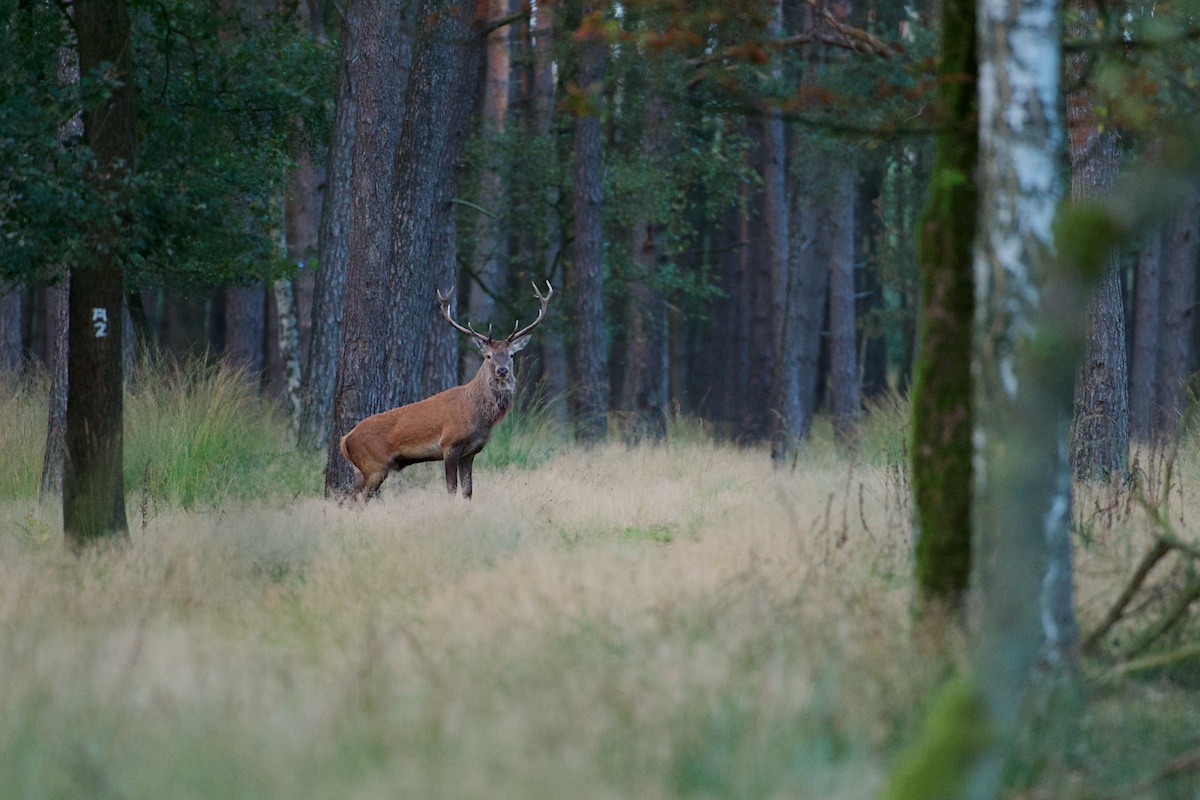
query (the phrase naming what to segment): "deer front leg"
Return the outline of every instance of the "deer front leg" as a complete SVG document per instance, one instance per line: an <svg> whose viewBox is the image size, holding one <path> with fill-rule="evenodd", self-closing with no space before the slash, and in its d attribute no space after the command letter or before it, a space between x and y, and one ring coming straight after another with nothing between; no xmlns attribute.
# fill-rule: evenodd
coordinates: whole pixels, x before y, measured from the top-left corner
<svg viewBox="0 0 1200 800"><path fill-rule="evenodd" d="M457 449L452 449L444 452L445 472L447 490L450 495L454 495L457 491L458 485L458 472L460 460L460 451Z"/></svg>
<svg viewBox="0 0 1200 800"><path fill-rule="evenodd" d="M462 493L464 498L469 500L472 495L472 468L474 455L471 455L462 457L459 467L459 473L462 486Z"/></svg>

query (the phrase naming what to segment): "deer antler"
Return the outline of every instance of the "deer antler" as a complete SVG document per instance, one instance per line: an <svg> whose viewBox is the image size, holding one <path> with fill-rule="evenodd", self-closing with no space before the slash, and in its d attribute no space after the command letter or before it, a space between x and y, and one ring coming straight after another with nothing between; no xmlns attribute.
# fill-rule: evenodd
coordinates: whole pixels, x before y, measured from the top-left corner
<svg viewBox="0 0 1200 800"><path fill-rule="evenodd" d="M535 295L540 301L541 305L538 315L534 322L522 329L517 330L516 326L519 325L519 321L515 324L513 333L508 336L506 340L510 343L521 337L529 334L540 322L543 318L546 312L548 303L554 292L553 287L547 279L548 292L543 296L535 284L533 284Z"/></svg>
<svg viewBox="0 0 1200 800"><path fill-rule="evenodd" d="M469 324L465 327L455 321L451 316L448 309L448 303L454 292L454 287L452 287L444 294L439 290L435 290L438 298L441 314L454 328L462 333L469 335L484 343L492 342L489 329L489 335L486 336L475 331Z"/></svg>

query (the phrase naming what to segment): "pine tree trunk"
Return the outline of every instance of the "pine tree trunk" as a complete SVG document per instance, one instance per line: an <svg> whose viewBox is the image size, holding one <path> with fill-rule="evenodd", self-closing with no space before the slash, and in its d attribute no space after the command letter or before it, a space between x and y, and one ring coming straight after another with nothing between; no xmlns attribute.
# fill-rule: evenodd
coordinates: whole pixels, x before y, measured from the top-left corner
<svg viewBox="0 0 1200 800"><path fill-rule="evenodd" d="M1157 405L1159 417L1157 428L1164 437L1175 435L1183 409L1192 360L1193 329L1195 325L1195 307L1197 296L1197 274L1200 257L1200 193L1193 192L1176 215L1168 247L1164 285Z"/></svg>
<svg viewBox="0 0 1200 800"><path fill-rule="evenodd" d="M550 157L557 162L554 132L556 94L555 67L553 52L555 18L550 6L536 16L533 49L533 135L551 141ZM553 320L548 320L540 335L542 360L542 388L550 416L565 429L570 423L568 357L562 326ZM544 211L545 234L540 262L545 278L561 286L564 237L558 206L561 195L560 188L552 183L546 190Z"/></svg>
<svg viewBox="0 0 1200 800"><path fill-rule="evenodd" d="M300 421L301 403L300 394L301 384L298 322L292 282L286 279L278 279L273 282L273 290L277 319L277 345L283 370L282 395L293 435L298 434Z"/></svg>
<svg viewBox="0 0 1200 800"><path fill-rule="evenodd" d="M856 341L854 256L856 177L853 169L843 168L837 176L832 206L829 297L830 342L830 375L829 379L830 401L835 437L843 443L850 443L854 437L861 406L858 378Z"/></svg>
<svg viewBox="0 0 1200 800"><path fill-rule="evenodd" d="M592 38L581 47L578 84L593 107L578 112L574 120L573 197L575 232L571 281L575 288L577 335L575 354L576 411L577 437L582 442L602 442L606 436L608 407L607 352L603 296L603 253L601 208L602 192L602 147L599 110L605 71L605 44ZM592 6L584 2L584 14L590 13Z"/></svg>
<svg viewBox="0 0 1200 800"><path fill-rule="evenodd" d="M6 374L12 378L20 378L23 354L22 341L22 291L18 288L12 288L0 297L0 374Z"/></svg>
<svg viewBox="0 0 1200 800"><path fill-rule="evenodd" d="M1145 242L1139 251L1135 277L1133 343L1130 370L1130 435L1143 442L1152 440L1155 435L1156 403L1156 388L1158 384L1158 356L1162 306L1161 299L1162 273L1161 269L1163 230L1157 226L1147 234Z"/></svg>
<svg viewBox="0 0 1200 800"><path fill-rule="evenodd" d="M411 356L399 363L401 340L417 341L411 318L402 321L397 308L404 300L394 295L392 240L398 145L402 137L413 53L413 19L419 15L417 0L363 0L352 5L344 19L345 40L342 53L354 106L345 284L342 311L342 328L326 454L325 495L347 491L352 484L353 470L339 452L340 439L363 418L401 404L401 398L417 393L422 370ZM426 332L422 327L419 337L423 356ZM405 385L398 385L401 369L407 373Z"/></svg>
<svg viewBox="0 0 1200 800"><path fill-rule="evenodd" d="M320 227L318 234L318 269L315 276L311 332L306 369L302 372L305 384L299 443L304 449L314 450L325 447L327 443L341 335L352 196L353 150L355 131L356 106L347 58L339 57L335 112L331 131ZM351 26L348 15L343 18L341 45L344 52L357 52L358 45L353 40L359 31L358 26Z"/></svg>
<svg viewBox="0 0 1200 800"><path fill-rule="evenodd" d="M1075 476L1082 479L1120 478L1127 470L1129 443L1129 396L1124 303L1118 257L1115 251L1110 255L1106 276L1090 305L1086 345L1076 379L1075 398L1075 418L1072 438L1071 459ZM1083 87L1087 56L1076 54L1067 59L1067 79L1070 85L1078 88L1068 94L1066 101L1069 152L1072 169L1071 194L1074 201L1095 200L1110 194L1116 182L1117 168L1117 136L1114 130L1101 130L1092 108L1090 81ZM1095 8L1087 4L1083 10L1084 20L1097 18Z"/></svg>
<svg viewBox="0 0 1200 800"><path fill-rule="evenodd" d="M511 62L510 26L505 25L490 33L486 42L485 76L482 95L481 121L484 136L488 138L492 157L484 167L480 176L480 190L479 205L491 213L478 215L475 220L476 246L471 266L477 278L469 283L469 318L479 327L495 321L498 297L502 297L507 283L508 251L505 175L498 139L506 132L509 105ZM511 7L510 0L487 0L489 19L506 17ZM472 352L469 357L472 364L478 360ZM464 375L470 369L464 365Z"/></svg>
<svg viewBox="0 0 1200 800"><path fill-rule="evenodd" d="M59 495L63 487L68 381L69 277L48 288L46 294L46 323L50 333L51 346L47 366L50 377L47 432L40 486L40 496L44 499Z"/></svg>
<svg viewBox="0 0 1200 800"><path fill-rule="evenodd" d="M63 487L63 524L67 543L75 551L100 540L127 535L123 478L123 335L122 218L130 211L118 204L89 230L91 262L73 271L69 291L69 323L66 452ZM104 68L122 83L97 107L84 112L84 132L97 164L90 178L103 191L111 191L120 203L126 196L125 180L134 166L137 135L130 44L130 20L123 0L77 0L73 6L82 75Z"/></svg>
<svg viewBox="0 0 1200 800"><path fill-rule="evenodd" d="M246 286L233 286L225 289L225 346L222 359L233 368L244 370L247 380L256 387L261 385L266 367L265 354L266 320L265 289L262 281ZM172 315L169 311L163 315L169 319Z"/></svg>

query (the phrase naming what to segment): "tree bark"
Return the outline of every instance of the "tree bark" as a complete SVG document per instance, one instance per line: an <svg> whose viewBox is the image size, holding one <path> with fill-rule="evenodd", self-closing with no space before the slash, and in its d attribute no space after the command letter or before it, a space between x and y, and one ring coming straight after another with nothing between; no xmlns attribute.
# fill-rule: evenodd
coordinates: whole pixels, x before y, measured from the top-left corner
<svg viewBox="0 0 1200 800"><path fill-rule="evenodd" d="M66 446L67 388L68 381L69 277L48 288L46 294L46 322L51 335L51 346L47 366L50 377L47 432L40 486L40 496L44 499L58 495L62 492Z"/></svg>
<svg viewBox="0 0 1200 800"><path fill-rule="evenodd" d="M298 435L301 409L301 394L300 354L298 320L293 285L289 279L278 279L273 282L273 291L277 320L277 345L283 372L282 395L293 435Z"/></svg>
<svg viewBox="0 0 1200 800"><path fill-rule="evenodd" d="M1156 434L1156 388L1158 384L1158 358L1161 318L1162 252L1163 232L1161 226L1155 226L1147 235L1138 255L1135 277L1132 357L1130 367L1130 435L1142 441L1151 441Z"/></svg>
<svg viewBox="0 0 1200 800"><path fill-rule="evenodd" d="M261 386L266 366L265 354L266 320L266 301L264 284L259 281L246 286L232 286L225 289L225 343L223 360L232 367L244 370L247 380L256 387ZM172 314L168 313L163 316L170 318Z"/></svg>
<svg viewBox="0 0 1200 800"><path fill-rule="evenodd" d="M305 385L299 441L304 449L314 450L325 446L327 442L341 336L352 195L353 153L357 107L351 84L351 69L345 54L357 52L358 44L353 40L359 33L359 27L350 24L351 14L343 18L341 41L343 57L339 57L335 108L326 167L324 194L317 247L318 259L314 288L311 335L306 369L303 374Z"/></svg>
<svg viewBox="0 0 1200 800"><path fill-rule="evenodd" d="M831 411L835 436L842 444L853 441L861 406L858 378L856 339L854 257L856 175L853 169L843 167L837 176L832 206L829 299L830 343L830 372L829 383Z"/></svg>
<svg viewBox="0 0 1200 800"><path fill-rule="evenodd" d="M1083 359L1078 369L1075 392L1075 419L1073 427L1071 459L1075 476L1081 479L1119 478L1127 471L1129 442L1129 398L1124 305L1118 256L1115 251L1110 254L1106 276L1089 307L1087 336ZM1066 60L1067 81L1073 88L1066 98L1067 126L1070 160L1072 169L1071 196L1075 202L1101 199L1112 192L1117 176L1117 136L1114 130L1101 130L1091 106L1090 81L1085 80L1088 56L1076 53ZM1084 20L1097 18L1096 9L1089 2L1082 10Z"/></svg>
<svg viewBox="0 0 1200 800"><path fill-rule="evenodd" d="M574 119L573 198L575 232L571 281L575 288L577 335L575 353L576 411L577 439L589 443L603 441L606 436L608 403L607 356L603 294L604 288L601 202L602 198L602 147L599 110L605 72L605 42L592 37L581 45L578 83L587 100ZM590 3L583 3L584 15L593 10Z"/></svg>
<svg viewBox="0 0 1200 800"><path fill-rule="evenodd" d="M421 366L413 351L418 340L423 357L427 331L413 329L417 315L401 313L410 309L411 299L397 295L394 277L393 221L398 181L417 176L397 175L399 144L407 129L406 108L416 115L432 112L405 98L413 79L413 20L427 10L437 18L435 8L417 0L362 0L351 5L343 22L348 35L343 52L355 108L346 271L341 340L326 460L325 494L342 493L353 484L352 466L339 454L340 439L361 419L411 400L421 384Z"/></svg>
<svg viewBox="0 0 1200 800"><path fill-rule="evenodd" d="M1071 520L1070 473L1066 447L1073 401L1073 367L1081 353L1087 291L1074 272L1080 265L1057 265L1052 230L1062 194L1058 168L1064 127L1059 112L1061 23L1056 0L1033 0L1018 5L989 3L979 5L980 229L976 253L977 465L974 521L976 548L972 555L979 617L973 657L974 674L990 739L973 765L972 796L989 797L996 793L1004 760L1015 736L1035 664L1041 659L1054 666L1073 663L1076 638L1070 594L1057 591L1071 585L1068 532ZM1051 276L1043 286L1038 276Z"/></svg>
<svg viewBox="0 0 1200 800"><path fill-rule="evenodd" d="M469 283L469 318L479 327L495 321L498 298L502 298L507 282L508 255L506 178L505 155L501 150L500 139L506 131L510 92L511 55L510 26L505 25L491 32L487 38L481 117L483 133L488 141L489 159L479 176L480 190L479 205L491 213L478 215L475 220L476 244L471 267L476 275ZM486 0L489 19L504 18L511 10L511 0ZM476 363L477 359L473 352L469 355L470 363ZM464 365L464 375L471 368Z"/></svg>
<svg viewBox="0 0 1200 800"><path fill-rule="evenodd" d="M73 271L69 291L69 330L66 447L63 493L64 532L69 546L78 551L93 542L127 535L123 478L123 334L122 227L129 212L124 203L128 178L133 169L137 137L133 75L130 52L130 20L123 0L79 0L73 5L82 76L104 68L121 82L98 107L84 110L84 133L96 159L91 180L114 200L111 214L104 214L90 231L92 263Z"/></svg>
<svg viewBox="0 0 1200 800"><path fill-rule="evenodd" d="M913 436L911 472L917 534L914 553L914 570L921 605L940 604L955 617L963 610L970 572L973 401L971 371L971 334L975 304L972 262L978 195L975 179L978 150L978 112L976 96L975 0L948 0L943 4L938 112L939 128L929 198L918 229L922 300L919 321L920 335L911 398ZM933 621L936 626L938 609L933 610ZM917 613L926 618L923 607Z"/></svg>
<svg viewBox="0 0 1200 800"><path fill-rule="evenodd" d="M0 374L6 374L13 378L20 378L23 357L22 338L22 291L15 287L0 296Z"/></svg>
<svg viewBox="0 0 1200 800"><path fill-rule="evenodd" d="M1175 435L1182 412L1192 360L1192 348L1197 292L1197 271L1200 258L1200 193L1193 191L1181 207L1175 218L1169 243L1164 284L1158 395L1159 431L1166 437Z"/></svg>

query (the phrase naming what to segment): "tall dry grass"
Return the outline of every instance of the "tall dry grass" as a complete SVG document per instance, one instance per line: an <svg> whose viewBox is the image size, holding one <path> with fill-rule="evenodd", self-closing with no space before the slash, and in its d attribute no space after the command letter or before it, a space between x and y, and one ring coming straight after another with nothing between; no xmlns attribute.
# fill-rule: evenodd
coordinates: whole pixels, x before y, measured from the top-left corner
<svg viewBox="0 0 1200 800"><path fill-rule="evenodd" d="M54 509L25 503L3 506L0 523L0 771L13 797L656 797L865 797L879 784L887 756L936 677L907 646L907 524L886 471L829 463L773 472L759 451L695 444L684 447L564 449L537 469L483 470L473 503L446 497L435 470L409 476L364 509L316 499L162 512L134 530L128 547L75 559L58 542Z"/></svg>
<svg viewBox="0 0 1200 800"><path fill-rule="evenodd" d="M133 530L126 547L76 558L63 548L57 507L24 490L0 498L0 798L507 798L864 798L873 796L948 667L929 662L909 641L909 512L904 470L904 405L883 402L866 422L859 450L849 458L822 432L789 470L772 469L764 451L718 445L691 427L664 445L573 449L534 415L500 434L493 458L477 461L475 500L446 497L439 465L421 465L389 479L379 501L361 508L318 499L320 465L288 446L276 416L226 373L169 371L137 382L130 422L148 444L126 469ZM1084 665L1094 687L1087 703L1029 731L1008 780L1010 797L1081 799L1152 780L1171 756L1195 746L1200 702L1183 666L1107 680L1102 657ZM1127 487L1081 488L1077 505L1077 596L1081 628L1090 629L1116 596L1150 536L1147 513ZM1171 465L1143 458L1144 485L1168 485L1170 519L1186 531L1200 513L1193 491L1200 467L1189 446ZM40 447L36 388L0 399L30 418L4 440L24 453ZM1150 796L1192 798L1182 775L1151 784ZM1173 565L1159 593L1185 580L1186 566Z"/></svg>

